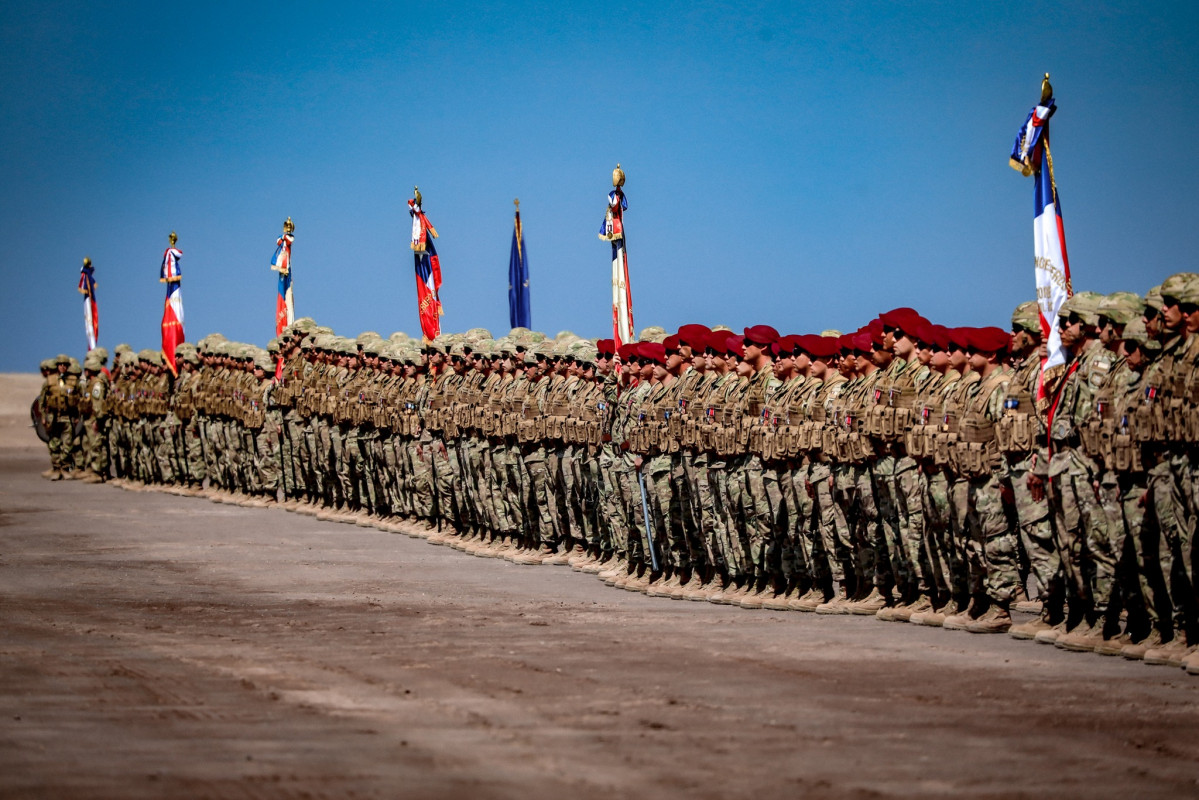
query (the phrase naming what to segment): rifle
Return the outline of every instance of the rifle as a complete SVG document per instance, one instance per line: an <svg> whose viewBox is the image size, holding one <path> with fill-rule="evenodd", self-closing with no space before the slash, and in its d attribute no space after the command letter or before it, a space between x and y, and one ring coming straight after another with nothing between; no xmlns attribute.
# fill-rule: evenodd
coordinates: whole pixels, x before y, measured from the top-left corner
<svg viewBox="0 0 1199 800"><path fill-rule="evenodd" d="M654 531L650 514L648 508L644 477L642 472L638 469L638 476L641 498L641 502L647 534L648 547L650 552L652 569L656 573L660 570L654 546Z"/></svg>

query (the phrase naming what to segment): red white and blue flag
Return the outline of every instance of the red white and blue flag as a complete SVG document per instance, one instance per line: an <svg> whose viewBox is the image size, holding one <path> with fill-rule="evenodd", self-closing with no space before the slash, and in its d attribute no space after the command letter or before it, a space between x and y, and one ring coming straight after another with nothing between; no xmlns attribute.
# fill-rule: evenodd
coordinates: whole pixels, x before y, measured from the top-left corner
<svg viewBox="0 0 1199 800"><path fill-rule="evenodd" d="M1042 366L1042 382L1037 395L1044 397L1043 379L1046 371L1065 364L1066 356L1061 344L1060 331L1056 323L1059 310L1072 293L1072 287L1060 201L1055 182L1049 142L1049 120L1056 108L1046 76L1041 103L1033 108L1017 135L1010 157L1011 166L1025 174L1034 176L1034 236L1035 278L1043 339L1047 344L1048 355Z"/></svg>
<svg viewBox="0 0 1199 800"><path fill-rule="evenodd" d="M627 208L627 200L620 186L616 186L608 195L608 207L599 234L599 239L611 242L612 252L612 277L613 329L616 348L634 341L632 308L626 245L623 223L623 213Z"/></svg>
<svg viewBox="0 0 1199 800"><path fill-rule="evenodd" d="M440 334L440 316L444 314L439 295L442 279L439 258L432 240L439 236L421 208L419 192L416 197L408 201L412 223L412 240L410 246L414 254L414 264L418 298L418 310L423 337L427 342L435 339Z"/></svg>
<svg viewBox="0 0 1199 800"><path fill-rule="evenodd" d="M179 263L183 253L173 245L164 251L160 274L160 282L166 283L166 293L162 323L162 352L173 374L178 374L175 355L177 346L185 341L184 328L184 313L181 295L181 271Z"/></svg>
<svg viewBox="0 0 1199 800"><path fill-rule="evenodd" d="M271 261L271 269L279 272L278 287L275 316L275 335L279 336L287 326L294 322L294 301L292 291L292 277L290 273L290 262L292 246L294 242L294 235L285 233L277 239L277 247Z"/></svg>
<svg viewBox="0 0 1199 800"><path fill-rule="evenodd" d="M84 315L85 329L89 351L97 347L98 337L98 306L96 296L96 283L94 275L94 267L89 259L85 259L81 272L78 290L84 297Z"/></svg>

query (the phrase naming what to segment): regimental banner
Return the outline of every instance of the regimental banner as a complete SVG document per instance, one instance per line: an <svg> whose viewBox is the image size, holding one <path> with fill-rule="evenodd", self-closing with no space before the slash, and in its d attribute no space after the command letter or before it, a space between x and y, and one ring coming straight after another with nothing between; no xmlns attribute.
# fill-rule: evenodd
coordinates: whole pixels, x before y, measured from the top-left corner
<svg viewBox="0 0 1199 800"><path fill-rule="evenodd" d="M612 174L613 190L609 192L604 220L599 233L599 239L612 243L612 297L614 338L617 348L634 340L632 306L625 233L622 216L627 207L627 200L623 192L625 174L618 163Z"/></svg>
<svg viewBox="0 0 1199 800"><path fill-rule="evenodd" d="M421 205L422 197L418 188L414 187L414 197L408 201L410 215L412 219L412 236L410 247L414 254L414 266L418 299L418 310L423 337L429 343L440 334L440 318L444 313L439 296L442 279L439 258L432 240L439 236L423 211Z"/></svg>
<svg viewBox="0 0 1199 800"><path fill-rule="evenodd" d="M185 341L183 304L181 294L181 267L179 263L183 254L175 245L178 237L173 231L170 235L170 246L165 250L160 270L160 282L166 283L166 293L162 323L162 353L173 374L178 374L175 354L177 346Z"/></svg>
<svg viewBox="0 0 1199 800"><path fill-rule="evenodd" d="M1042 379L1037 395L1043 398L1045 377L1059 371L1066 359L1057 322L1057 316L1062 304L1073 294L1060 200L1054 175L1049 133L1049 120L1057 110L1047 72L1042 85L1042 101L1031 110L1016 137L1010 157L1010 165L1026 176L1034 175L1034 255L1035 279L1043 340L1047 343L1047 356L1042 365Z"/></svg>
<svg viewBox="0 0 1199 800"><path fill-rule="evenodd" d="M293 322L295 317L292 289L292 276L290 270L292 248L294 241L294 224L289 216L283 225L283 233L277 240L276 249L271 261L271 269L279 273L275 315L275 337L280 336L285 328Z"/></svg>
<svg viewBox="0 0 1199 800"><path fill-rule="evenodd" d="M98 305L96 295L96 283L94 275L94 267L90 259L85 257L82 265L78 290L84 297L84 317L86 337L89 351L97 347L98 337Z"/></svg>
<svg viewBox="0 0 1199 800"><path fill-rule="evenodd" d="M520 327L531 328L531 310L529 273L527 257L519 208L519 199L514 201L516 206L513 236L510 255L509 278L510 328Z"/></svg>

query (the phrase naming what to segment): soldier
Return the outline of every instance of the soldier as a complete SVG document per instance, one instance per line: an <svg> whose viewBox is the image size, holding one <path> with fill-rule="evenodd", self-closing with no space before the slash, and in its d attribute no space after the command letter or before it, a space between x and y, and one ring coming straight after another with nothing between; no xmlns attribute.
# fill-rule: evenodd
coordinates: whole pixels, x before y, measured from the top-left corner
<svg viewBox="0 0 1199 800"><path fill-rule="evenodd" d="M50 454L51 466L42 476L53 481L64 479L71 468L70 455L74 437L75 415L74 407L79 383L68 371L71 359L65 354L60 354L54 359L55 369L45 379L38 399L44 426L49 437L48 444Z"/></svg>
<svg viewBox="0 0 1199 800"><path fill-rule="evenodd" d="M80 410L83 421L83 432L85 461L82 479L88 483L102 483L108 479L108 446L107 431L109 415L108 401L109 391L108 375L103 366L108 353L97 347L86 357L83 365L86 378L80 400Z"/></svg>

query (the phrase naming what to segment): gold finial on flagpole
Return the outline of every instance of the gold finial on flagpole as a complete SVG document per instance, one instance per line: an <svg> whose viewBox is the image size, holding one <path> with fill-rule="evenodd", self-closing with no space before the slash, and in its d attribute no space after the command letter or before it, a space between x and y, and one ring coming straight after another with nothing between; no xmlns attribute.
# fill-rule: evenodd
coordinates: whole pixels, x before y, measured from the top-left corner
<svg viewBox="0 0 1199 800"><path fill-rule="evenodd" d="M621 167L619 161L612 173L612 180L613 186L618 188L623 186L625 182L625 174Z"/></svg>
<svg viewBox="0 0 1199 800"><path fill-rule="evenodd" d="M422 197L418 186L414 186L414 198L416 205L420 206L422 203Z"/></svg>
<svg viewBox="0 0 1199 800"><path fill-rule="evenodd" d="M1053 88L1050 82L1050 74L1046 72L1042 83L1041 96L1041 104L1044 105L1053 95Z"/></svg>
<svg viewBox="0 0 1199 800"><path fill-rule="evenodd" d="M283 232L286 234L290 234L294 233L295 227L291 217L289 216L285 221L283 225Z"/></svg>
<svg viewBox="0 0 1199 800"><path fill-rule="evenodd" d="M514 200L514 204L516 209L516 212L519 213L519 207L520 203L519 198L515 198Z"/></svg>
<svg viewBox="0 0 1199 800"><path fill-rule="evenodd" d="M178 237L176 231L171 231L168 238L171 246L173 247L177 243Z"/></svg>

